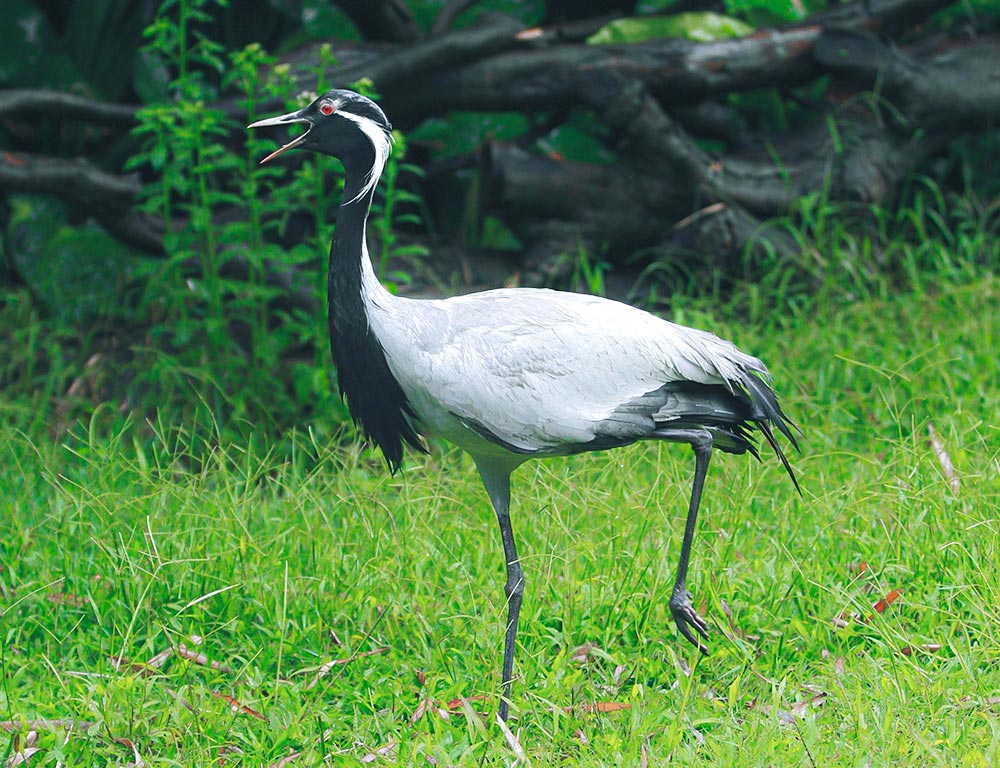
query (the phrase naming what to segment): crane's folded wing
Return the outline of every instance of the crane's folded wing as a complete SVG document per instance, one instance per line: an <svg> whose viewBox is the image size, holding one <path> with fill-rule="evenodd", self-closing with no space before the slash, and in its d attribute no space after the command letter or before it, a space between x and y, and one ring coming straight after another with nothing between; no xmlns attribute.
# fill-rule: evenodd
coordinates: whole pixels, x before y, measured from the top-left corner
<svg viewBox="0 0 1000 768"><path fill-rule="evenodd" d="M678 417L687 407L699 412L727 407L719 398L698 396L696 387L666 386L680 381L743 392L746 376L768 375L762 362L710 333L682 327L625 304L597 297L534 289L503 289L440 301L408 302L410 321L405 327L383 322L377 308L369 316L375 332L381 341L389 364L422 421L462 446L461 434L455 434L456 423L517 453L572 452L573 446L608 447L648 436L656 422Z"/></svg>

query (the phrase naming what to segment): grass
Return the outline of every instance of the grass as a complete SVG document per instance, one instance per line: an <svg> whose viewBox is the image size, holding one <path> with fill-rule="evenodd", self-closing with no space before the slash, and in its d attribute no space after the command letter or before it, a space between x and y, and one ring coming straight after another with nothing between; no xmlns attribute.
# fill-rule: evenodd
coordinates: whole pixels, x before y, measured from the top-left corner
<svg viewBox="0 0 1000 768"><path fill-rule="evenodd" d="M0 433L0 721L0 760L14 766L18 750L37 749L29 764L274 765L295 754L294 764L511 765L701 765L990 766L1000 754L1000 436L997 429L1000 280L988 277L877 300L859 301L752 326L688 311L686 321L713 328L769 361L787 410L802 425L804 453L794 459L805 494L799 499L778 464L721 456L712 461L689 584L713 624L712 655L702 658L676 635L667 610L692 464L688 450L658 444L526 465L515 475L515 525L527 580L516 664L513 711L521 759L495 723L504 609L501 549L496 524L469 459L451 449L412 459L392 478L367 450L317 445L304 433L281 455L252 444L190 447L175 433L137 444L127 429L111 439L82 432L57 444L11 430ZM36 726L35 720L73 720L75 730ZM942 450L954 463L957 492L942 466ZM891 605L874 606L896 590L903 591Z"/></svg>

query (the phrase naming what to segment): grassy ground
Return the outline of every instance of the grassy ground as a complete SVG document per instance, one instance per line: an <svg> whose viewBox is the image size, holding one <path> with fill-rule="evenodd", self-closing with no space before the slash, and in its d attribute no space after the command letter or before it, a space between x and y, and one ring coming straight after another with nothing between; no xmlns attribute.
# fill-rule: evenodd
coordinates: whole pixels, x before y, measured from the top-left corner
<svg viewBox="0 0 1000 768"><path fill-rule="evenodd" d="M804 429L803 454L794 458L805 495L799 499L778 464L718 456L711 467L689 584L713 625L710 656L702 658L676 635L667 608L693 459L683 447L654 445L528 465L515 476L515 526L528 583L517 656L513 731L525 761L537 765L915 766L996 765L1000 751L1000 436L995 422L1000 408L1000 280L988 280L809 313L764 328L722 323L689 310L683 320L717 330L769 361L787 410ZM261 765L318 764L501 765L520 759L495 722L504 608L502 558L496 524L469 459L451 450L415 458L393 479L371 453L313 446L305 435L287 460L244 446L215 451L197 471L170 440L152 445L79 436L53 446L8 430L0 435L0 720L0 760L16 765L16 752L37 749L28 764Z"/></svg>

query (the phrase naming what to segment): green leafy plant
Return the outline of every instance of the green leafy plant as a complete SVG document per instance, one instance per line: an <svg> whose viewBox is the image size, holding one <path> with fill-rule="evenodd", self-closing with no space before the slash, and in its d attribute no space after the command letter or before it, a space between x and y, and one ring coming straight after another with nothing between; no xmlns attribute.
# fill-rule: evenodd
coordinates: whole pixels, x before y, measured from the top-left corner
<svg viewBox="0 0 1000 768"><path fill-rule="evenodd" d="M712 12L689 12L668 16L636 17L617 19L606 24L587 39L587 44L627 44L665 38L683 38L704 42L746 36L754 31L753 27L739 19Z"/></svg>
<svg viewBox="0 0 1000 768"><path fill-rule="evenodd" d="M152 355L153 372L146 382L174 379L162 371L164 365L184 373L180 379L198 388L211 382L202 393L220 420L224 414L256 420L286 411L270 382L288 345L313 336L298 325L300 318L286 324L285 333L273 333L267 306L276 293L266 283L267 264L283 261L284 251L268 243L268 229L280 228L283 219L269 215L264 201L269 181L282 174L280 169L258 167L264 143L249 136L241 156L228 143L237 126L220 110L205 106L224 87L237 89L248 114L254 115L261 99L288 92L289 80L280 68L272 79L262 79L258 73L269 70L274 61L256 44L223 59L217 45L198 32L197 25L205 22L218 0L171 0L147 32L147 53L168 63L176 74L169 87L174 99L142 108L136 133L144 139L143 149L130 160L129 167L150 166L159 180L147 189L143 207L167 223L164 244L168 256L162 263L149 265L143 307L151 324L153 345L172 356ZM274 399L268 404L254 399L253 392L268 393Z"/></svg>
<svg viewBox="0 0 1000 768"><path fill-rule="evenodd" d="M326 261L343 179L332 160L308 153L297 153L290 162L259 166L259 161L273 146L273 138L250 133L220 110L208 106L222 92L235 92L249 122L259 117L261 103L279 100L291 111L313 98L300 92L287 66L280 66L260 45L252 44L223 58L218 47L200 32L221 0L171 0L147 32L146 55L167 65L175 75L168 86L172 99L144 107L136 133L143 141L142 149L129 162L129 168L149 167L158 180L147 188L142 208L167 223L164 261L149 263L141 276L146 286L140 309L151 326L150 345L144 352L146 365L137 380L144 401L185 403L194 394L220 424L244 422L280 432L315 411L331 414L335 421L348 419L329 383L324 312L280 309L288 287L309 298L305 306L325 307ZM388 259L407 259L411 267L419 270L423 249L400 242L397 228L415 223L418 198L397 184L400 172L418 173L404 162L405 138L396 134L397 147L385 172L385 194L374 207L372 230L382 244L378 266L384 276ZM321 46L313 72L318 91L328 88L327 75L335 63L329 45ZM399 283L411 279L405 271L386 276Z"/></svg>
<svg viewBox="0 0 1000 768"><path fill-rule="evenodd" d="M559 261L563 264L567 265L570 271L570 284L574 290L597 296L606 296L606 287L604 277L611 269L610 264L602 259L594 259L587 248L581 243L578 247L575 255L566 254L562 255Z"/></svg>

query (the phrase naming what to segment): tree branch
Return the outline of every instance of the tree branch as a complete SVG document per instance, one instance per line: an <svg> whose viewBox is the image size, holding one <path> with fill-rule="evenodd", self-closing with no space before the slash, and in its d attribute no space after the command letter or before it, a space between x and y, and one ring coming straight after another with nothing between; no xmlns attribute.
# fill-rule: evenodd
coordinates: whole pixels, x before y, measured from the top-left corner
<svg viewBox="0 0 1000 768"><path fill-rule="evenodd" d="M63 159L7 151L0 154L0 190L54 195L77 205L83 205L90 209L100 208L112 212L120 212L131 207L142 187L137 179L108 174L85 159Z"/></svg>
<svg viewBox="0 0 1000 768"><path fill-rule="evenodd" d="M141 188L138 178L119 176L105 172L85 159L64 159L7 151L0 153L0 191L50 195L64 200L87 215L93 216L107 231L120 240L145 252L160 256L164 254L162 239L164 230L163 222L133 208Z"/></svg>
<svg viewBox="0 0 1000 768"><path fill-rule="evenodd" d="M403 0L336 0L336 4L347 14L365 39L375 41L384 41L404 43L411 43L422 38L423 34L411 10Z"/></svg>
<svg viewBox="0 0 1000 768"><path fill-rule="evenodd" d="M824 188L831 199L881 202L893 194L904 177L918 162L940 147L943 137L938 132L911 137L898 136L881 125L876 115L858 105L831 122L762 138L752 150L738 155L712 156L701 148L676 121L670 118L639 82L622 83L614 77L598 81L584 95L619 138L618 158L637 172L672 178L678 186L692 191L691 207L707 202L723 202L760 215L773 216L785 213L796 199Z"/></svg>
<svg viewBox="0 0 1000 768"><path fill-rule="evenodd" d="M578 95L597 73L615 73L626 79L642 81L664 104L692 104L710 95L733 92L775 84L800 84L813 78L820 72L810 52L819 35L819 29L770 30L752 37L706 43L677 39L627 45L564 45L528 51L505 52L469 63L459 70L437 71L417 80L384 82L379 85L387 99L391 98L399 111L439 114L451 110L514 111L541 111L570 107L578 102Z"/></svg>
<svg viewBox="0 0 1000 768"><path fill-rule="evenodd" d="M136 115L139 105L113 104L83 97L73 94L41 89L12 89L0 91L0 118L30 116L43 114L62 119L74 119L101 125L131 127L137 123Z"/></svg>
<svg viewBox="0 0 1000 768"><path fill-rule="evenodd" d="M333 73L335 82L346 85L363 77L370 78L377 89L384 93L396 82L418 82L433 71L461 71L464 65L471 61L482 59L524 45L515 37L524 26L519 20L493 13L486 22L475 27L453 31L380 57L376 60L345 67Z"/></svg>

